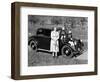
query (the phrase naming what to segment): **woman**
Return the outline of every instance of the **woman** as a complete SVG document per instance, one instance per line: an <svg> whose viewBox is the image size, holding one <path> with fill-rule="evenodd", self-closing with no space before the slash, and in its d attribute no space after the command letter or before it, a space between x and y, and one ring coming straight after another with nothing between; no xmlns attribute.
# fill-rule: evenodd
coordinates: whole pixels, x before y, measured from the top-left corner
<svg viewBox="0 0 100 82"><path fill-rule="evenodd" d="M60 39L62 43L65 43L66 41L67 36L66 38L67 35L64 27L63 27L60 33Z"/></svg>
<svg viewBox="0 0 100 82"><path fill-rule="evenodd" d="M59 52L59 45L58 41L59 37L59 32L57 32L56 26L52 32L51 30L51 39L50 50L53 54L53 58L54 57L56 56L57 58L57 52Z"/></svg>

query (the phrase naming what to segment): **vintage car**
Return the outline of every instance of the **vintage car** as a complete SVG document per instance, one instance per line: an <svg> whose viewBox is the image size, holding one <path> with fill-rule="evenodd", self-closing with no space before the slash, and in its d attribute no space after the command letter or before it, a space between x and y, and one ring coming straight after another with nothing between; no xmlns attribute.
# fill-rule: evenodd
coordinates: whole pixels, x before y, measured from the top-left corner
<svg viewBox="0 0 100 82"><path fill-rule="evenodd" d="M60 32L59 45L59 49L60 49L58 53L58 56L63 55L65 55L69 58L77 57L77 56L81 55L83 51L83 47L84 45L82 41L82 40L69 37L67 36L69 35L66 31L62 31L62 29L58 29L56 30ZM30 36L28 41L28 45L34 50L37 52L38 52L53 53L51 52L50 51L50 45L51 37L50 39L51 29L44 28L40 28L38 29L37 30L36 35ZM61 35L64 35L64 38L61 38ZM72 43L75 45L71 45L71 41Z"/></svg>

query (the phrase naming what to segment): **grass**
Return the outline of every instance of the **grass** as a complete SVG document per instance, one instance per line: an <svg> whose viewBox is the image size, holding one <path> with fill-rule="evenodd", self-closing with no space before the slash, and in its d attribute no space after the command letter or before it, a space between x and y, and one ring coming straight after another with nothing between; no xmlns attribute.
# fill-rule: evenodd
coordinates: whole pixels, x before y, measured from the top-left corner
<svg viewBox="0 0 100 82"><path fill-rule="evenodd" d="M28 56L29 54L28 59L28 66L44 66L57 65L69 65L82 64L86 64L87 62L88 61L81 58L82 59L77 58L79 59L76 58L73 58L69 59L65 56L60 56L57 58L53 58L52 54L45 53L41 52L37 52L37 53L34 51L29 47L28 48L29 51ZM84 57L87 57L87 54L82 54L86 56Z"/></svg>

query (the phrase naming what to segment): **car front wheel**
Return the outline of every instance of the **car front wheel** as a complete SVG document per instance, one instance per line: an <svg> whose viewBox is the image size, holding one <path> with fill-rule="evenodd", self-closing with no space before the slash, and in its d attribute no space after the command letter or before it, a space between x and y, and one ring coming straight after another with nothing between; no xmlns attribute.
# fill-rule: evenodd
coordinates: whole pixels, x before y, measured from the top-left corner
<svg viewBox="0 0 100 82"><path fill-rule="evenodd" d="M64 55L68 56L67 57L67 58L71 58L73 55L72 50L69 46L65 45L64 45L61 50L61 54Z"/></svg>

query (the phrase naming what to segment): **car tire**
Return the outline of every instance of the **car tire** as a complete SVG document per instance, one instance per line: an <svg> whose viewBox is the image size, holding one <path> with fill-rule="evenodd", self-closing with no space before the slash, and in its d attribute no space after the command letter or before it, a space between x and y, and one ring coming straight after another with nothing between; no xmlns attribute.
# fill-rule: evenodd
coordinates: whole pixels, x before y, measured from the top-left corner
<svg viewBox="0 0 100 82"><path fill-rule="evenodd" d="M30 42L30 46L33 50L37 50L37 42L35 40L31 40Z"/></svg>
<svg viewBox="0 0 100 82"><path fill-rule="evenodd" d="M72 58L73 54L71 47L67 45L64 45L61 50L61 53L62 55L66 55L67 58Z"/></svg>

